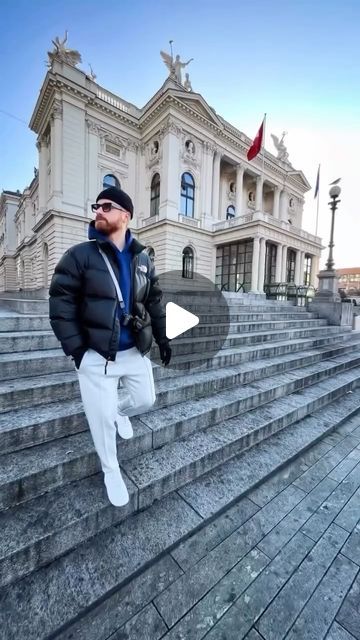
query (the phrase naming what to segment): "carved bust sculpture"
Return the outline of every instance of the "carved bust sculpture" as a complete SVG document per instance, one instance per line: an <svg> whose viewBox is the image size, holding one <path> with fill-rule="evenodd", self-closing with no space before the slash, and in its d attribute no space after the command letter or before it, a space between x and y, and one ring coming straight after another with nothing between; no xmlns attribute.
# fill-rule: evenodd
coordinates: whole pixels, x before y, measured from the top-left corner
<svg viewBox="0 0 360 640"><path fill-rule="evenodd" d="M158 141L154 141L152 144L150 151L151 157L153 158L157 156L159 151L159 143Z"/></svg>
<svg viewBox="0 0 360 640"><path fill-rule="evenodd" d="M193 157L195 156L195 147L193 142L191 141L193 140L187 140L185 144L186 151L186 155Z"/></svg>

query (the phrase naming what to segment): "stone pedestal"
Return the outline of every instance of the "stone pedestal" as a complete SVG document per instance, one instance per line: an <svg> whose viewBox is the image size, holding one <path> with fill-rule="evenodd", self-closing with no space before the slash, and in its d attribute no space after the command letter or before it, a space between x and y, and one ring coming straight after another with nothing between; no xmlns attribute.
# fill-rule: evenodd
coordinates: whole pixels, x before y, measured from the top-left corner
<svg viewBox="0 0 360 640"><path fill-rule="evenodd" d="M353 307L352 303L345 303L339 302L322 300L317 295L309 305L309 311L317 313L319 317L327 319L331 325L344 326L349 326L353 327Z"/></svg>
<svg viewBox="0 0 360 640"><path fill-rule="evenodd" d="M336 273L333 269L327 270L326 269L321 271L318 275L318 280L319 282L317 291L314 300L324 301L329 302L340 302L341 299L338 292L338 279Z"/></svg>

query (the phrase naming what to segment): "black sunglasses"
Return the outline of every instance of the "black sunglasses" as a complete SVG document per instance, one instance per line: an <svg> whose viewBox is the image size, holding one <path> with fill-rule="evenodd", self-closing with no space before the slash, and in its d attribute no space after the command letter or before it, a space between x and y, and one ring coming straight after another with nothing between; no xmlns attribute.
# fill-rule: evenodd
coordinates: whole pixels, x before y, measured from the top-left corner
<svg viewBox="0 0 360 640"><path fill-rule="evenodd" d="M107 202L102 204L96 203L91 205L91 208L93 212L95 212L99 209L101 208L105 213L109 212L113 209L116 209L126 213L129 213L124 209L122 208L117 206L110 202Z"/></svg>

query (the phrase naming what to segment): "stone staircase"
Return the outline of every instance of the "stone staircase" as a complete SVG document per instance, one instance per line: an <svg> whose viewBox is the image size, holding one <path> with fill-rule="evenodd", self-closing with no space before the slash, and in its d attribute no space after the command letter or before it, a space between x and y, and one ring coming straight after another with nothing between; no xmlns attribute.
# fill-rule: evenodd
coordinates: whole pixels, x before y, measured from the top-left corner
<svg viewBox="0 0 360 640"><path fill-rule="evenodd" d="M50 328L45 300L0 301L0 637L9 640L109 638L100 627L93 636L98 612L111 605L113 595L155 563L177 543L192 534L273 473L360 411L360 334L349 327L332 327L303 308L241 296L228 296L229 318L217 313L210 296L193 296L178 294L175 301L201 317L201 324L172 342L174 367L169 370L156 364L157 347L152 350L157 399L152 410L133 419L134 439L118 442L118 456L131 500L124 508L114 508L107 500L103 479L82 408L74 363L65 356ZM224 323L231 322L226 342L220 339ZM214 357L207 356L217 342L222 347ZM119 386L119 398L125 392Z"/></svg>

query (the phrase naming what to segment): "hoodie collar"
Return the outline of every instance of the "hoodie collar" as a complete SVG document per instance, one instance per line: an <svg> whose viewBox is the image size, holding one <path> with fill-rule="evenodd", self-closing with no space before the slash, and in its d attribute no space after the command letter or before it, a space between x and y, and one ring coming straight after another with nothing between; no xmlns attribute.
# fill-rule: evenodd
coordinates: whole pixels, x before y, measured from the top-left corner
<svg viewBox="0 0 360 640"><path fill-rule="evenodd" d="M95 228L95 220L93 220L89 223L88 232L88 239L91 240L95 239L101 244L106 244L119 251L119 248L104 234L99 231ZM139 253L146 248L132 236L131 231L127 229L125 237L125 244L123 252Z"/></svg>

